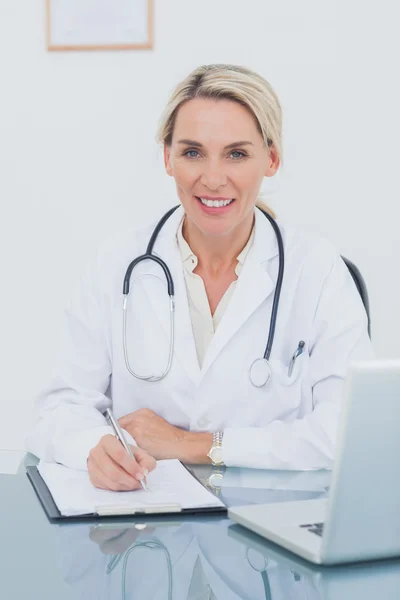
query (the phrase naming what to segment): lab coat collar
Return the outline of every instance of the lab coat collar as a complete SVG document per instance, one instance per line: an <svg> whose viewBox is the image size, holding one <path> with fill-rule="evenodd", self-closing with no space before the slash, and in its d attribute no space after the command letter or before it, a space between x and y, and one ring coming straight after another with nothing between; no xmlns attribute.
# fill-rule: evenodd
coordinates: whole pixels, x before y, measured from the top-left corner
<svg viewBox="0 0 400 600"><path fill-rule="evenodd" d="M177 231L184 215L184 209L180 206L164 225L154 246L154 253L163 259L169 267L175 286L175 346L174 359L179 361L195 384L199 384L204 375L223 349L250 316L271 293L275 287L275 283L269 275L267 269L268 261L278 255L278 247L275 233L265 216L256 208L255 215L254 241L248 253L231 299L207 351L201 371L198 361L190 316L189 307L181 257L177 239ZM160 310L160 299L149 294L149 299L167 335L169 335L169 321ZM268 335L268 323L266 323L266 339ZM155 268L149 264L149 270Z"/></svg>

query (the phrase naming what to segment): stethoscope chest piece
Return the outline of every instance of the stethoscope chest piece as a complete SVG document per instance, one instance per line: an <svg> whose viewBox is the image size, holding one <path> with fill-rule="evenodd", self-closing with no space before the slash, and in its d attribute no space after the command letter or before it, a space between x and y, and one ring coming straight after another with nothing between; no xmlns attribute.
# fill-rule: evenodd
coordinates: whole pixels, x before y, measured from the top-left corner
<svg viewBox="0 0 400 600"><path fill-rule="evenodd" d="M266 358L258 358L250 365L249 375L251 383L256 387L262 387L267 384L271 377L271 368L269 362Z"/></svg>

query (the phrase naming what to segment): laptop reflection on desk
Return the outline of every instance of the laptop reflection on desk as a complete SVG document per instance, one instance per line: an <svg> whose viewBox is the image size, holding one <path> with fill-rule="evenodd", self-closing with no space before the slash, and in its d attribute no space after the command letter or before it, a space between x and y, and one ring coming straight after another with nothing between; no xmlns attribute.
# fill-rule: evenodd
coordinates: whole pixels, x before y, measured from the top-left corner
<svg viewBox="0 0 400 600"><path fill-rule="evenodd" d="M259 570L263 567L268 570L274 565L287 570L300 587L293 598L287 596L284 600L298 600L303 597L318 597L318 600L374 600L398 600L400 584L400 559L396 559L336 566L317 566L268 541L238 525L231 525L228 529L228 536L244 546L247 559L253 563ZM316 594L311 594L309 590L314 590Z"/></svg>

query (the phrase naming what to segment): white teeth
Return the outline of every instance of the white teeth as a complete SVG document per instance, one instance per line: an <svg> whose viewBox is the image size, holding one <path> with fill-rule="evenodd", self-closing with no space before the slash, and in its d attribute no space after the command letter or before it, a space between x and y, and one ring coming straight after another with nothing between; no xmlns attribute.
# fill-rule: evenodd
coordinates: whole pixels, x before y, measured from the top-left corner
<svg viewBox="0 0 400 600"><path fill-rule="evenodd" d="M219 200L209 200L201 198L200 197L201 202L208 207L217 207L215 208L226 206L231 203L234 199L223 200L217 201Z"/></svg>

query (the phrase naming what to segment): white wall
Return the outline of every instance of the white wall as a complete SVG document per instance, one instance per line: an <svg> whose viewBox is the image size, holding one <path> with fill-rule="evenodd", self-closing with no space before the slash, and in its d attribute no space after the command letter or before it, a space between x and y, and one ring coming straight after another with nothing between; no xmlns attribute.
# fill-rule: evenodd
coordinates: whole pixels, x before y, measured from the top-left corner
<svg viewBox="0 0 400 600"><path fill-rule="evenodd" d="M270 80L282 100L285 119L285 167L277 179L264 187L281 219L320 231L336 244L339 251L355 261L367 280L372 308L374 346L379 356L398 356L399 317L398 167L399 151L397 69L396 19L380 7L379 15L368 2L349 3L341 10L334 1L308 0L201 0L159 0L155 2L155 50L142 52L46 53L44 46L44 0L0 0L0 222L2 414L0 421L0 448L21 449L36 392L49 378L62 310L74 282L88 258L103 237L162 211L175 201L173 184L163 171L161 156L154 141L157 121L171 89L189 70L205 62L232 62L252 67Z"/></svg>

